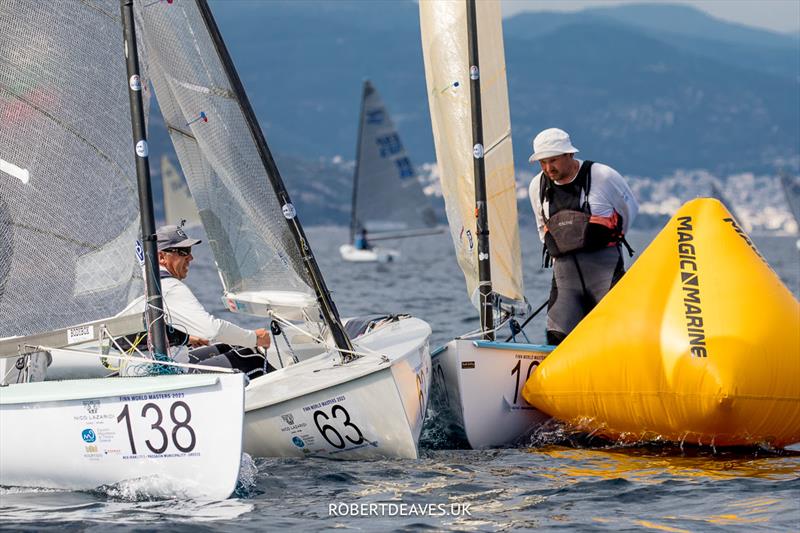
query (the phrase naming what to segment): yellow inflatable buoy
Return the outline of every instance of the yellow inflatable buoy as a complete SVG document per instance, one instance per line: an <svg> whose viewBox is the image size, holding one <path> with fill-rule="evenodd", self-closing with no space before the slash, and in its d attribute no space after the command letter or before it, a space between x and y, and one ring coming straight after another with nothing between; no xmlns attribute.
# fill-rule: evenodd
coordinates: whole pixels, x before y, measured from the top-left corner
<svg viewBox="0 0 800 533"><path fill-rule="evenodd" d="M762 257L724 206L718 200L703 198L688 202L680 209L611 292L541 364L526 383L522 395L533 407L579 428L617 441L661 440L723 446L762 444L781 447L800 441L800 304Z"/></svg>

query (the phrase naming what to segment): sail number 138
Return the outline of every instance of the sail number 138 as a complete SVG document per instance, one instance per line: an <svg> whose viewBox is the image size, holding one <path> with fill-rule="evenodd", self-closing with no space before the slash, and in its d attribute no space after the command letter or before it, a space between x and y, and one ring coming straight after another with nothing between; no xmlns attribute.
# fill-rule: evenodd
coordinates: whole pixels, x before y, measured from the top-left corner
<svg viewBox="0 0 800 533"><path fill-rule="evenodd" d="M164 417L159 405L151 402L144 405L139 416L150 421L154 415L154 420L149 427L152 431L145 443L148 449L155 454L161 454L165 452L171 442L178 451L188 453L194 449L197 441L195 432L190 423L192 414L189 405L182 401L176 401L170 407L169 414L172 424L171 436L162 426ZM117 418L117 422L125 422L132 455L136 455L137 451L134 436L129 405L125 405Z"/></svg>

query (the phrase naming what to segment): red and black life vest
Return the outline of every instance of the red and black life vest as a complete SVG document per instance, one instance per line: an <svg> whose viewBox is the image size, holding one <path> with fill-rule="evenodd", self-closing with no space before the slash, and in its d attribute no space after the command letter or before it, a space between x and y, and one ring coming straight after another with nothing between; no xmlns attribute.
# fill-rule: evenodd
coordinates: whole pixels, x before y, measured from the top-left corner
<svg viewBox="0 0 800 533"><path fill-rule="evenodd" d="M622 241L632 254L630 248L624 240L622 216L614 210L611 217L592 216L589 200L592 161L583 161L576 177L570 184L553 186L552 181L542 172L540 179L540 203L542 207L541 215L545 228L545 248L548 256L558 257L583 251L591 251L617 245ZM548 204L549 217L545 216L544 209L545 199ZM545 264L550 262L545 257Z"/></svg>

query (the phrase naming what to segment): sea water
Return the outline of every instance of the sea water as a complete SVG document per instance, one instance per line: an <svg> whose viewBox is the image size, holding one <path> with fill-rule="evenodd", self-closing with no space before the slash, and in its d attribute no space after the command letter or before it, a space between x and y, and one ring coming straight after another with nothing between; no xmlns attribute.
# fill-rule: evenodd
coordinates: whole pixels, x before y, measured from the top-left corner
<svg viewBox="0 0 800 533"><path fill-rule="evenodd" d="M360 462L307 459L244 458L237 494L226 501L208 502L163 499L170 488L153 481L136 481L80 492L0 487L0 529L20 531L144 531L160 529L172 531L357 530L457 530L502 531L516 529L601 531L800 531L800 454L749 449L736 451L653 446L621 446L554 433L518 448L482 451L462 450L460 443L447 441L429 411L418 460ZM373 313L410 313L431 323L433 348L478 327L478 314L469 304L461 274L453 254L449 233L393 243L403 256L391 264L344 264L337 249L347 239L347 228L311 228L306 231L342 317ZM188 283L211 312L250 327L264 325L257 319L227 314L220 299L220 284L206 243L195 248ZM800 292L800 260L793 236L755 236L753 241L795 296ZM533 227L521 228L526 294L534 309L547 299L552 272L541 269L540 246ZM531 342L544 342L544 312L524 328ZM630 242L641 253L655 232L632 232Z"/></svg>

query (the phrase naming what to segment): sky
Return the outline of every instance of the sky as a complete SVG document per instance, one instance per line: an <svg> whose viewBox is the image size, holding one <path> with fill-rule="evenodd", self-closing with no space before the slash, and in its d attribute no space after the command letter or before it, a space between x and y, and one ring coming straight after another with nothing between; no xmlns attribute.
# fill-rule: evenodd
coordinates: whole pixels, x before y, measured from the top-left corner
<svg viewBox="0 0 800 533"><path fill-rule="evenodd" d="M522 11L577 11L590 7L609 5L652 3L688 4L695 7L716 18L731 22L784 33L800 31L800 0L503 0L503 15L509 16Z"/></svg>

